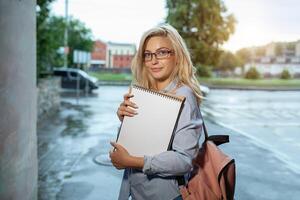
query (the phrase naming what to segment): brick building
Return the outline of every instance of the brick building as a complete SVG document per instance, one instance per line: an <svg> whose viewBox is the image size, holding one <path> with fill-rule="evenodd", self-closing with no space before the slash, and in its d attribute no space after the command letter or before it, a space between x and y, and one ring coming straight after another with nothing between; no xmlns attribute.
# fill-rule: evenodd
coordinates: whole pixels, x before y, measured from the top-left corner
<svg viewBox="0 0 300 200"><path fill-rule="evenodd" d="M106 43L100 40L96 40L94 43L93 52L92 50L91 57L91 66L94 67L105 67L106 65L106 55L107 47Z"/></svg>
<svg viewBox="0 0 300 200"><path fill-rule="evenodd" d="M135 44L131 44L119 43L108 42L107 45L107 55L106 59L107 67L110 68L130 68L130 66L132 59L136 52L136 48Z"/></svg>
<svg viewBox="0 0 300 200"><path fill-rule="evenodd" d="M96 40L94 44L94 48L92 54L91 67L96 68L130 68L131 62L136 52L136 48L135 44L117 43L110 42L106 43L101 41L102 40Z"/></svg>

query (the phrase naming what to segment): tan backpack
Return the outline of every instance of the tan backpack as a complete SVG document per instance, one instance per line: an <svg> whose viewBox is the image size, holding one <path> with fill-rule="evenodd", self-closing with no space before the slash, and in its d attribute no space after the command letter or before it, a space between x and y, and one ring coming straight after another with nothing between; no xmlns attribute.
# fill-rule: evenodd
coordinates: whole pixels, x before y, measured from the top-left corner
<svg viewBox="0 0 300 200"><path fill-rule="evenodd" d="M183 200L230 200L234 199L235 183L235 161L227 155L220 150L217 146L221 144L229 142L229 135L216 135L208 136L208 134L204 122L203 123L203 127L205 135L205 140L202 145L197 156L193 161L193 169L191 173L187 184L180 186L180 190Z"/></svg>

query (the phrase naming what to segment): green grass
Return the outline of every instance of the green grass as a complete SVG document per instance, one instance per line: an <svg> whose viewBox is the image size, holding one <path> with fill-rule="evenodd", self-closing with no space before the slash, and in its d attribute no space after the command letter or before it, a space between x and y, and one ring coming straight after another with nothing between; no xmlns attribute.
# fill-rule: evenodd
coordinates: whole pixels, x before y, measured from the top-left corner
<svg viewBox="0 0 300 200"><path fill-rule="evenodd" d="M241 87L245 87L250 86L266 88L276 87L293 88L300 88L300 79L292 79L288 80L278 79L263 79L253 80L241 78L201 78L203 77L199 78L200 84L205 84L209 86L218 86L223 87L221 86L227 87L225 86ZM132 75L130 74L122 73L118 73L90 72L89 74L97 78L102 81L131 81L132 79Z"/></svg>
<svg viewBox="0 0 300 200"><path fill-rule="evenodd" d="M131 74L121 73L106 73L100 72L102 73L98 72L91 72L88 74L97 78L102 81L131 81L132 79L132 78Z"/></svg>
<svg viewBox="0 0 300 200"><path fill-rule="evenodd" d="M288 80L278 79L262 79L254 80L239 78L199 78L200 83L203 83L208 85L219 86L246 86L265 87L291 87L296 88L296 87L300 88L300 79L292 79Z"/></svg>

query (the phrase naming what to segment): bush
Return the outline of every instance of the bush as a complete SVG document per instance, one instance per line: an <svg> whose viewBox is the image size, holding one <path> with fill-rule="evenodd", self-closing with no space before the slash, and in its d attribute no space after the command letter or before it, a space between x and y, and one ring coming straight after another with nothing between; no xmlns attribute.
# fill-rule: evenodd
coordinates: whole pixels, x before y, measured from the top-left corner
<svg viewBox="0 0 300 200"><path fill-rule="evenodd" d="M287 69L284 69L281 73L280 78L283 79L290 79L291 77L291 75Z"/></svg>
<svg viewBox="0 0 300 200"><path fill-rule="evenodd" d="M201 77L211 77L212 73L211 68L208 66L203 65L199 65L195 68L197 68L197 75Z"/></svg>
<svg viewBox="0 0 300 200"><path fill-rule="evenodd" d="M259 79L260 78L260 74L259 73L255 67L252 67L246 72L245 77L247 79Z"/></svg>

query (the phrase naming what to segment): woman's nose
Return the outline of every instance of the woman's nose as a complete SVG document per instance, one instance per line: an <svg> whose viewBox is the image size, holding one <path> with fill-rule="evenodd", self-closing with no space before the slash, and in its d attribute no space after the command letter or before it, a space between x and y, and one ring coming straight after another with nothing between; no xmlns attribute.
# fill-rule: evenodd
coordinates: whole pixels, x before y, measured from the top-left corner
<svg viewBox="0 0 300 200"><path fill-rule="evenodd" d="M154 65L158 63L158 61L156 57L157 56L153 56L151 61L152 65Z"/></svg>

